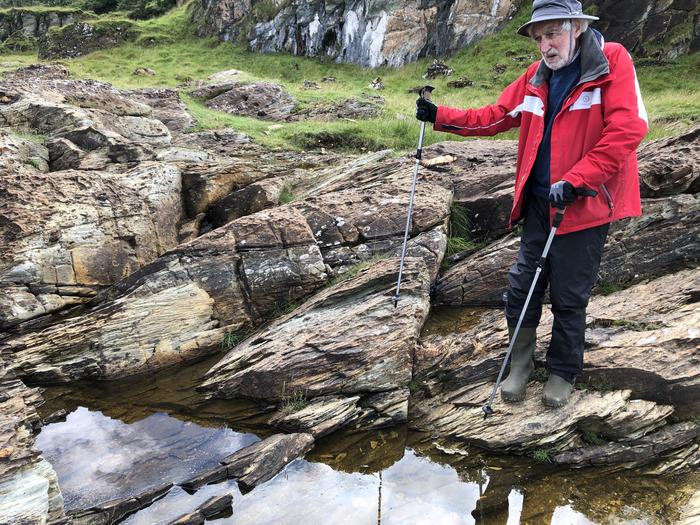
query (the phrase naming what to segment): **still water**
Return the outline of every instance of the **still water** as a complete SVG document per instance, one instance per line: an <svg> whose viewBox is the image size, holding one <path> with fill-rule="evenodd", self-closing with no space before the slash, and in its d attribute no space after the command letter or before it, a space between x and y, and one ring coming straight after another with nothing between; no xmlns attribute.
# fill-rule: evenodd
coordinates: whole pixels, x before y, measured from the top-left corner
<svg viewBox="0 0 700 525"><path fill-rule="evenodd" d="M690 495L700 487L700 475L694 473L673 477L651 477L635 471L614 473L593 469L575 470L555 468L522 457L489 455L475 449L398 427L379 431L359 433L339 432L320 440L306 458L294 461L275 478L244 495L233 481L206 486L191 495L176 486L163 498L123 522L130 525L165 524L193 510L211 496L233 495L233 515L211 522L226 525L306 524L371 525L427 524L431 525L504 524L672 524ZM137 494L166 483L184 481L233 452L275 432L259 424L265 407L253 402L207 401L194 389L203 374L220 356L202 362L141 377L105 383L78 383L46 389L42 416L63 408L67 413L65 421L49 424L40 432L37 445L57 471L67 510L85 508L110 500ZM457 317L442 316L425 329L440 332L463 329L474 317L468 311Z"/></svg>

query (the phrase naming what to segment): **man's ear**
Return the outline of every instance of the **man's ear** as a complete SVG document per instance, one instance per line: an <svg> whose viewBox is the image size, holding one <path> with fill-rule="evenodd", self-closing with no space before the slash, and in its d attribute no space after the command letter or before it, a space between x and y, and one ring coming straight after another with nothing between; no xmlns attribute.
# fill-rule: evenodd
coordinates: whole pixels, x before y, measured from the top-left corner
<svg viewBox="0 0 700 525"><path fill-rule="evenodd" d="M583 33L582 28L582 26L578 20L575 20L573 24L572 23L573 28L572 29L574 32L574 36L576 39Z"/></svg>

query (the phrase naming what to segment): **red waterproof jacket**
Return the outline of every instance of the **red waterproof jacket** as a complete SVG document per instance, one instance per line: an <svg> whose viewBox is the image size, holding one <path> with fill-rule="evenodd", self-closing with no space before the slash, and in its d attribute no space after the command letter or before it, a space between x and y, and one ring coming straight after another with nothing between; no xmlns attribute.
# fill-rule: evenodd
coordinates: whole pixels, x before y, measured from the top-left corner
<svg viewBox="0 0 700 525"><path fill-rule="evenodd" d="M600 34L589 28L581 37L581 79L565 100L561 110L554 119L551 135L551 157L550 184L564 179L576 187L587 187L599 193L596 197L581 198L569 206L557 234L563 234L596 226L626 217L641 215L641 207L637 166L636 149L648 130L647 117L631 57L624 47L615 43L604 43ZM533 167L544 132L544 116L547 109L548 78L552 71L540 60L531 65L526 72L503 91L496 104L476 109L456 109L442 106L438 107L434 129L469 136L490 136L520 126L514 198L509 226L521 219L525 185Z"/></svg>

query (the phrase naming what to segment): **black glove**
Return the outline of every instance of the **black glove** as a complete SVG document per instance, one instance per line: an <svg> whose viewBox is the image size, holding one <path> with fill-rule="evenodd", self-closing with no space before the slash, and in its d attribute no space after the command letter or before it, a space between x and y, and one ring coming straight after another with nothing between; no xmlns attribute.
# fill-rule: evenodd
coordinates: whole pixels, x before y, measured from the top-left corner
<svg viewBox="0 0 700 525"><path fill-rule="evenodd" d="M421 97L416 100L416 119L427 122L435 123L437 111L437 106L430 101L425 98Z"/></svg>
<svg viewBox="0 0 700 525"><path fill-rule="evenodd" d="M557 182L550 187L549 200L552 206L558 208L563 208L575 202L576 198L575 189L571 183L563 180Z"/></svg>

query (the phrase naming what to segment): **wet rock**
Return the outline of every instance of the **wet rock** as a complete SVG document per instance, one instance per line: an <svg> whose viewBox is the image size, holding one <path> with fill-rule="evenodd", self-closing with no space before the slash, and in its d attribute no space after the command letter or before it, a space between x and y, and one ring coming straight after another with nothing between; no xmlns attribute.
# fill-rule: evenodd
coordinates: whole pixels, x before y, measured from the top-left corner
<svg viewBox="0 0 700 525"><path fill-rule="evenodd" d="M700 219L700 199L697 194L693 195L683 194L660 199L644 199L643 204L644 216L615 222L611 226L601 263L600 276L603 283L629 283L674 272L690 265L700 257L700 245L694 239ZM488 246L448 270L435 285L435 304L460 305L501 304L501 297L507 286L507 271L517 258L519 247L519 238L511 235Z"/></svg>
<svg viewBox="0 0 700 525"><path fill-rule="evenodd" d="M238 451L222 460L222 464L226 466L228 477L236 479L242 490L251 490L262 483L271 479L281 471L289 463L295 459L301 457L314 446L314 438L309 434L303 433L281 435L277 434Z"/></svg>
<svg viewBox="0 0 700 525"><path fill-rule="evenodd" d="M104 503L89 509L68 512L72 525L110 525L121 521L128 516L136 512L149 506L154 502L163 497L169 492L173 485L169 483L135 496L112 501Z"/></svg>
<svg viewBox="0 0 700 525"><path fill-rule="evenodd" d="M209 499L201 505L193 512L183 516L171 522L170 525L201 525L208 519L216 519L222 515L230 516L233 498L229 493L228 495L216 496Z"/></svg>
<svg viewBox="0 0 700 525"><path fill-rule="evenodd" d="M203 94L199 92L200 96L206 99L205 105L212 109L235 115L249 116L265 120L285 120L297 105L296 100L280 86L272 83L261 82L252 84L236 83L222 86L222 92L212 97L213 93Z"/></svg>
<svg viewBox="0 0 700 525"><path fill-rule="evenodd" d="M218 465L191 478L186 481L178 484L179 486L189 493L193 493L203 486L214 483L220 482L227 479L227 470L226 466Z"/></svg>
<svg viewBox="0 0 700 525"><path fill-rule="evenodd" d="M85 17L85 12L78 8L60 7L53 10L49 7L39 10L28 8L24 8L20 5L19 7L6 10L0 14L0 42L5 41L18 33L34 38L43 37L52 27L60 27ZM7 4L11 7L14 4Z"/></svg>
<svg viewBox="0 0 700 525"><path fill-rule="evenodd" d="M8 157L0 186L4 195L11 196L0 213L3 222L2 253L0 260L0 286L6 291L0 300L0 327L6 327L82 301L95 294L91 291L113 283L152 261L158 256L177 244L177 224L180 218L180 173L174 167L163 164L146 164L119 174L67 170L43 174L26 164Z"/></svg>
<svg viewBox="0 0 700 525"><path fill-rule="evenodd" d="M411 351L429 309L428 293L429 279L425 264L419 259L407 258L398 310L392 300L398 269L397 259L382 261L362 271L355 277L319 293L291 313L251 336L232 351L208 372L202 388L215 397L248 397L283 404L289 400L309 400L326 395L367 398L374 394L400 390L405 400L408 396L407 387L411 377L412 362ZM315 418L325 419L323 415L326 402L320 401L297 416L279 419L283 423L317 426L315 432L322 433L321 426L307 423ZM394 417L400 399L374 399L374 416ZM351 404L337 399L329 402L347 406L349 417L355 416ZM389 414L377 414L385 408ZM366 398L358 403L364 407Z"/></svg>
<svg viewBox="0 0 700 525"><path fill-rule="evenodd" d="M657 460L668 451L678 449L695 441L700 441L700 425L690 422L669 425L654 433L626 443L612 443L605 445L574 450L555 455L551 460L556 464L570 464L578 467L623 464L628 468L637 467Z"/></svg>
<svg viewBox="0 0 700 525"><path fill-rule="evenodd" d="M571 403L559 409L549 411L540 401L542 385L530 383L525 401L518 404L503 403L497 399L496 412L484 423L481 408L488 398L507 346L507 329L502 311L483 312L472 327L461 333L447 336L429 335L421 340L415 351L414 380L418 388L412 399L409 423L415 428L461 439L492 450L514 450L523 452L541 449L565 452L581 448L582 433L591 432L614 442L610 451L627 450L645 436L663 435L670 417L687 418L697 413L697 380L698 374L697 345L698 307L692 291L698 288L698 270L686 270L603 297L594 297L588 308L587 350L584 360L585 372L579 383L588 389L574 390ZM539 350L535 357L540 363L551 331L552 314L545 309L538 331ZM686 457L675 464L693 464L694 451L671 442L668 455Z"/></svg>
<svg viewBox="0 0 700 525"><path fill-rule="evenodd" d="M275 427L288 432L307 432L317 438L330 433L344 426L350 421L356 419L362 410L356 405L361 396L346 397L324 396L315 399L303 406L307 402L302 399L296 400L303 407L297 409L294 404L295 400L288 400L287 405L282 407L282 410L269 419L269 423Z"/></svg>
<svg viewBox="0 0 700 525"><path fill-rule="evenodd" d="M39 417L36 410L43 402L39 389L29 388L9 371L4 357L0 357L0 506L3 510L2 519L9 523L36 523L63 517L63 501L55 472L49 463L39 456L40 452L35 449L35 429L39 424Z"/></svg>
<svg viewBox="0 0 700 525"><path fill-rule="evenodd" d="M700 127L696 127L681 135L649 142L641 145L638 152L641 192L643 197L662 197L682 193L700 193L700 131Z"/></svg>

